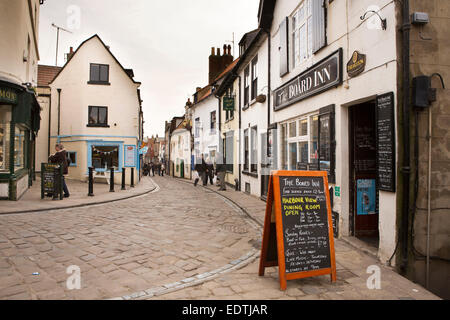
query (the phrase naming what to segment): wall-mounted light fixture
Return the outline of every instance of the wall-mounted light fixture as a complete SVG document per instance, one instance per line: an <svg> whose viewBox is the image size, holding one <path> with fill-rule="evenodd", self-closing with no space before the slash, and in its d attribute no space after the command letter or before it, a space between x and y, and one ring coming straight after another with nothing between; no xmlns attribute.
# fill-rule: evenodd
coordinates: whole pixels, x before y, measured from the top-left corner
<svg viewBox="0 0 450 320"><path fill-rule="evenodd" d="M369 13L373 13L377 15L380 18L381 22L382 29L385 30L387 29L387 23L386 19L382 19L378 12L372 10L368 10L370 11L365 12L365 14L359 18L362 20L364 20L365 19L367 14Z"/></svg>

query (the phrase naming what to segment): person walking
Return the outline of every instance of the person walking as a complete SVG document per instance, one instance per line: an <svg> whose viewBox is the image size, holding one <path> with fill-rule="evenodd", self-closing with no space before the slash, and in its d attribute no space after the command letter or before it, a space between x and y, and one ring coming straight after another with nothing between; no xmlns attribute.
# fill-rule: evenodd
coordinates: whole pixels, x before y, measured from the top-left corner
<svg viewBox="0 0 450 320"><path fill-rule="evenodd" d="M203 185L203 186L207 186L208 170L208 168L204 158L204 156L202 153L201 162L201 174Z"/></svg>
<svg viewBox="0 0 450 320"><path fill-rule="evenodd" d="M162 176L164 176L165 168L165 167L164 163L161 163L161 170Z"/></svg>
<svg viewBox="0 0 450 320"><path fill-rule="evenodd" d="M65 177L64 176L68 174L68 166L67 153L65 149L64 148L63 144L59 143L58 142L55 146L56 153L55 154L50 156L49 158L49 162L52 163L62 166L63 170L63 174L62 178L64 197L67 198L71 195L70 194L68 188L65 181Z"/></svg>
<svg viewBox="0 0 450 320"><path fill-rule="evenodd" d="M219 191L226 191L225 178L226 171L226 167L224 163L222 155L219 153L217 157L217 161L216 168L218 178L220 182L220 186Z"/></svg>
<svg viewBox="0 0 450 320"><path fill-rule="evenodd" d="M214 171L214 164L212 162L210 157L208 157L206 162L207 164L208 176L210 184L213 185Z"/></svg>
<svg viewBox="0 0 450 320"><path fill-rule="evenodd" d="M155 167L153 162L150 163L150 168L152 176L156 175L154 174L155 168Z"/></svg>
<svg viewBox="0 0 450 320"><path fill-rule="evenodd" d="M194 186L198 186L197 185L200 179L199 172L200 168L200 164L196 163L194 167L193 174Z"/></svg>

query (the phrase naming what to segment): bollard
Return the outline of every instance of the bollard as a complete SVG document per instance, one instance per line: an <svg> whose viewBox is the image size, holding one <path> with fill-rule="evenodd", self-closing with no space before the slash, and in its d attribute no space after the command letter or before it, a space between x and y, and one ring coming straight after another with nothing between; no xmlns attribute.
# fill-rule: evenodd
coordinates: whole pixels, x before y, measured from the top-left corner
<svg viewBox="0 0 450 320"><path fill-rule="evenodd" d="M132 167L131 170L131 183L130 187L134 188L134 167Z"/></svg>
<svg viewBox="0 0 450 320"><path fill-rule="evenodd" d="M126 172L124 171L127 169L123 168L122 169L122 185L121 190L126 190L125 183Z"/></svg>
<svg viewBox="0 0 450 320"><path fill-rule="evenodd" d="M93 167L89 167L89 178L88 185L89 183L88 190L88 196L94 196L93 189L93 172L94 168Z"/></svg>
<svg viewBox="0 0 450 320"><path fill-rule="evenodd" d="M111 167L110 170L110 192L115 192L114 189L114 167Z"/></svg>

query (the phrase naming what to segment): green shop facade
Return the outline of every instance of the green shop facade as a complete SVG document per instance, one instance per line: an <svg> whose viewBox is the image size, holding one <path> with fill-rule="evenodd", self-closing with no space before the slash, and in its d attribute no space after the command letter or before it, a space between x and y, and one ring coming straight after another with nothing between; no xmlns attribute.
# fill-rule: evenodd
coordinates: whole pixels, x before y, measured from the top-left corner
<svg viewBox="0 0 450 320"><path fill-rule="evenodd" d="M20 85L6 81L0 79L0 200L19 200L31 185L35 176L35 145L36 138L40 125L40 107L36 99L34 91Z"/></svg>

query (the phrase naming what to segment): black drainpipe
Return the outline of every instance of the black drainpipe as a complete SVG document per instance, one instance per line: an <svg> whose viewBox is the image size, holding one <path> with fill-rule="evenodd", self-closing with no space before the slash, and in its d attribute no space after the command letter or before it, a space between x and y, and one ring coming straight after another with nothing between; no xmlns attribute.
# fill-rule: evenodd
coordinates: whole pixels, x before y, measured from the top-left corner
<svg viewBox="0 0 450 320"><path fill-rule="evenodd" d="M242 107L241 102L242 104L241 97L241 76L234 74L239 80L239 106L239 118L238 122L239 138L239 146L238 155L239 153L238 160L239 164L238 165L238 173L239 179L238 186L238 190L241 191L241 177L242 179L241 172L241 149L242 145L241 134L241 126L242 128L241 121L241 111Z"/></svg>
<svg viewBox="0 0 450 320"><path fill-rule="evenodd" d="M61 89L59 88L57 89L58 93L58 124L57 129L58 141L59 143L60 129L60 103Z"/></svg>
<svg viewBox="0 0 450 320"><path fill-rule="evenodd" d="M408 260L408 245L409 239L408 235L409 223L409 211L410 183L410 132L409 128L410 120L409 114L410 100L410 30L411 26L409 18L409 0L403 0L403 24L402 28L403 68L403 131L404 152L402 171L403 180L402 219L401 231L402 255L401 271L406 272Z"/></svg>
<svg viewBox="0 0 450 320"><path fill-rule="evenodd" d="M49 95L49 103L48 120L48 140L47 153L47 158L50 157L50 149L51 131L51 100L51 95Z"/></svg>

